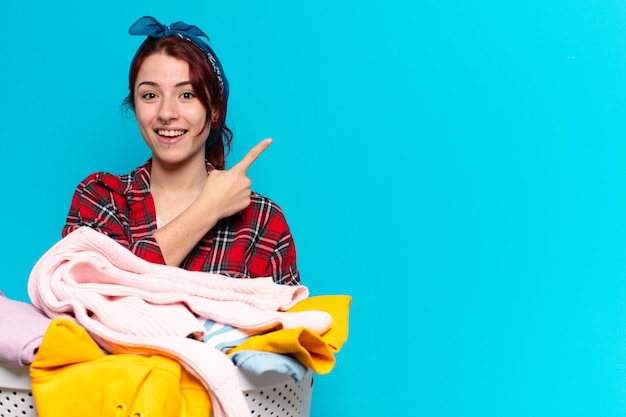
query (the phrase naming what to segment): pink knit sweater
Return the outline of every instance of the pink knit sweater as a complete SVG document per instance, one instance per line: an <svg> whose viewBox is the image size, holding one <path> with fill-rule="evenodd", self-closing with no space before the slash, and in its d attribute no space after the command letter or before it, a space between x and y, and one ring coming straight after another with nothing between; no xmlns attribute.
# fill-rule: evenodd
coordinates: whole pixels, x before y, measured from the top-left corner
<svg viewBox="0 0 626 417"><path fill-rule="evenodd" d="M188 271L180 268L151 263L139 258L110 238L87 227L81 227L56 243L38 260L31 273L28 284L28 290L32 303L51 318L62 317L72 319L85 328L100 346L112 353L160 354L176 359L203 383L212 399L215 417L248 417L249 413L232 361L222 352L188 337L191 333L200 337L205 330L197 318L207 318L244 329L263 331L284 328L297 328L304 327L321 334L330 328L332 318L328 313L320 311L288 312L284 311L309 296L305 286L286 286L275 284L271 278L237 279L209 273Z"/></svg>

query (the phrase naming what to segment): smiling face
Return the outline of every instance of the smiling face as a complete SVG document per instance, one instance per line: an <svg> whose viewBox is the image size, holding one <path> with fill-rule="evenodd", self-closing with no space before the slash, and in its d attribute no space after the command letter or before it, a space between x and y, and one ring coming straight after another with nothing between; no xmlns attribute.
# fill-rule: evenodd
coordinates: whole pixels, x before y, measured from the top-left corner
<svg viewBox="0 0 626 417"><path fill-rule="evenodd" d="M138 72L134 88L135 114L141 134L152 151L154 162L166 165L179 165L191 160L200 160L204 163L205 144L210 130L206 125L207 110L195 93L189 78L189 65L184 61L162 53L156 53L145 58Z"/></svg>

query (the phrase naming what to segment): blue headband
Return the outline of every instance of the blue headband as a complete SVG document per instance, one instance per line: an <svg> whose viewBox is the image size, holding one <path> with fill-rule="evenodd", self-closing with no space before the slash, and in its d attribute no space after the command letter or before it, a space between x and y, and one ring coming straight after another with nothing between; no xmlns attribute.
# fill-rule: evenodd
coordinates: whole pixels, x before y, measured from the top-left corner
<svg viewBox="0 0 626 417"><path fill-rule="evenodd" d="M150 16L144 16L137 20L129 29L129 34L134 35L142 35L154 38L160 38L172 36L177 36L193 43L201 49L207 57L218 79L225 103L227 102L229 94L229 85L221 64L219 60L210 46L199 37L203 37L209 40L209 37L198 27L181 22L176 22L169 25L163 25L154 18ZM207 143L207 147L211 144L221 132L223 127L222 125L217 133L211 136Z"/></svg>

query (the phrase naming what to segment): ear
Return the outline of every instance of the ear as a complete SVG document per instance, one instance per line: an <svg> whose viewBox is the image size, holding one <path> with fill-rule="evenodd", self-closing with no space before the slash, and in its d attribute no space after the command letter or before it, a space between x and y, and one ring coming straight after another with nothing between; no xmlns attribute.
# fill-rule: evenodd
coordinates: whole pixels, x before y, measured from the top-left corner
<svg viewBox="0 0 626 417"><path fill-rule="evenodd" d="M216 124L220 117L220 113L216 111L212 111L211 116L211 122L212 124Z"/></svg>

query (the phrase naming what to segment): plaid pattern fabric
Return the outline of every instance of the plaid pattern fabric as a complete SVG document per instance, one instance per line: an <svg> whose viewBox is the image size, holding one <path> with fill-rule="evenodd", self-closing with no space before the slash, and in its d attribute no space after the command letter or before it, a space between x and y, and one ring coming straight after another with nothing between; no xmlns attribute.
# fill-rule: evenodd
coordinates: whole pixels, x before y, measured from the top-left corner
<svg viewBox="0 0 626 417"><path fill-rule="evenodd" d="M250 206L237 214L221 220L203 238L188 255L180 266L187 270L210 272L238 278L248 278L272 276L276 283L286 285L300 285L300 277L296 262L296 253L293 238L280 207L268 198L253 192ZM108 236L132 251L135 255L154 263L165 263L158 244L151 234L158 228L154 203L150 191L150 177L151 159L144 164L128 174L119 176L102 172L92 174L82 181L75 190L65 225L62 230L63 237L81 226L87 226ZM207 170L213 170L212 166L207 163Z"/></svg>

